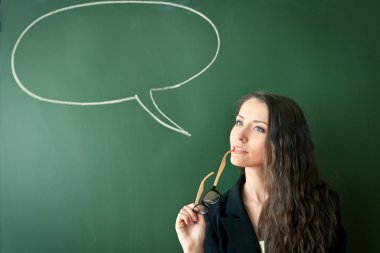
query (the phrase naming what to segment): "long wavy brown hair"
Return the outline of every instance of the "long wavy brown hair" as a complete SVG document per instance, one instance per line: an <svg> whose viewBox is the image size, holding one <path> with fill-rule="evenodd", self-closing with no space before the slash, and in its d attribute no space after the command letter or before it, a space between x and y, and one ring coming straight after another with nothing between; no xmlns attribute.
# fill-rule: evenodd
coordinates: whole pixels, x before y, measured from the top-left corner
<svg viewBox="0 0 380 253"><path fill-rule="evenodd" d="M294 101L286 97L262 92L258 92L242 98L237 106L238 111L243 103L252 98L256 98L266 103L269 113L269 119L265 151L264 167L265 171L265 183L268 192L268 196L261 213L258 225L258 231L259 239L265 241L265 252L270 253L299 252L319 252L324 253L328 251L334 238L335 230L337 226L337 218L333 192L330 188L320 177L318 173L313 152L314 149L308 125L301 109Z"/></svg>

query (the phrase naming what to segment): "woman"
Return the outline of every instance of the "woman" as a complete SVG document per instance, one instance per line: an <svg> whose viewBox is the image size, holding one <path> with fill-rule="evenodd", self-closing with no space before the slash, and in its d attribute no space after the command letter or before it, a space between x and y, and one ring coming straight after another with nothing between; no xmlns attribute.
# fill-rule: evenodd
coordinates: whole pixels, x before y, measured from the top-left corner
<svg viewBox="0 0 380 253"><path fill-rule="evenodd" d="M265 93L256 93L245 97L239 103L235 124L231 131L230 138L231 152L231 163L242 169L242 176L232 188L221 196L220 200L215 205L209 205L208 213L204 215L198 214L192 210L195 204L190 204L181 208L176 221L176 231L184 252L188 253L233 252L262 252L271 253L300 252L313 252L332 253L345 252L346 242L346 236L340 221L340 216L338 195L319 177L313 154L313 147L308 126L302 111L294 101L286 97Z"/></svg>

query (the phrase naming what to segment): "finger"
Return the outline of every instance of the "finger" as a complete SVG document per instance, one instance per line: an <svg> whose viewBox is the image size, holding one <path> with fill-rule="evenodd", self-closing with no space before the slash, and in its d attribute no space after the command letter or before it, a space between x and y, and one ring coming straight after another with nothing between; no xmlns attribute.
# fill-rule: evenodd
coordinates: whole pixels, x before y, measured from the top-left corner
<svg viewBox="0 0 380 253"><path fill-rule="evenodd" d="M181 212L185 213L190 219L191 221L191 223L195 223L199 220L198 215L198 214L193 211L193 209L187 206L182 209L181 208Z"/></svg>
<svg viewBox="0 0 380 253"><path fill-rule="evenodd" d="M196 204L189 204L191 205L184 206L182 210L185 210L189 215L194 222L197 222L199 218L198 219L198 215L197 213L193 211L193 209L195 205Z"/></svg>
<svg viewBox="0 0 380 253"><path fill-rule="evenodd" d="M180 223L187 225L193 224L193 222L191 218L186 211L185 211L181 209L181 210L178 215L177 218L177 224L182 224Z"/></svg>

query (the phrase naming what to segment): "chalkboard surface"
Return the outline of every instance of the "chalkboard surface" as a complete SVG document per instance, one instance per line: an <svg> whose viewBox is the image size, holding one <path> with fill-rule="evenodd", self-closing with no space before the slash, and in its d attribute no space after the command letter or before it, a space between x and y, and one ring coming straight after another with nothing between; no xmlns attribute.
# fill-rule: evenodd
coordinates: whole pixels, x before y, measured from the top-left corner
<svg viewBox="0 0 380 253"><path fill-rule="evenodd" d="M247 0L231 1L223 0L158 2L53 0L2 0L0 4L0 212L0 253L44 252L181 252L174 228L176 214L182 206L193 201L201 179L211 171L216 172L222 155L229 147L229 132L233 122L234 102L243 95L260 89L289 96L296 100L304 110L311 128L321 175L340 193L343 223L348 233L348 252L375 252L379 223L377 216L380 201L378 153L380 114L378 103L380 74L380 3L375 1L349 1ZM236 168L229 164L219 182L221 191L226 191L239 177Z"/></svg>

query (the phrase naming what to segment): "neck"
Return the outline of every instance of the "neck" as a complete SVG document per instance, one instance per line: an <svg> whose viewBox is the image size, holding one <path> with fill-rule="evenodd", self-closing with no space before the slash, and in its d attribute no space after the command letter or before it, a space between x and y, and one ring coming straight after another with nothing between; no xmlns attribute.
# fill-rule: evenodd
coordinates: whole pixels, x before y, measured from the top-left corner
<svg viewBox="0 0 380 253"><path fill-rule="evenodd" d="M251 202L262 204L265 202L268 196L268 193L265 186L264 169L265 168L247 168L249 167L245 168L245 173L246 181L243 187L243 195L246 201Z"/></svg>

